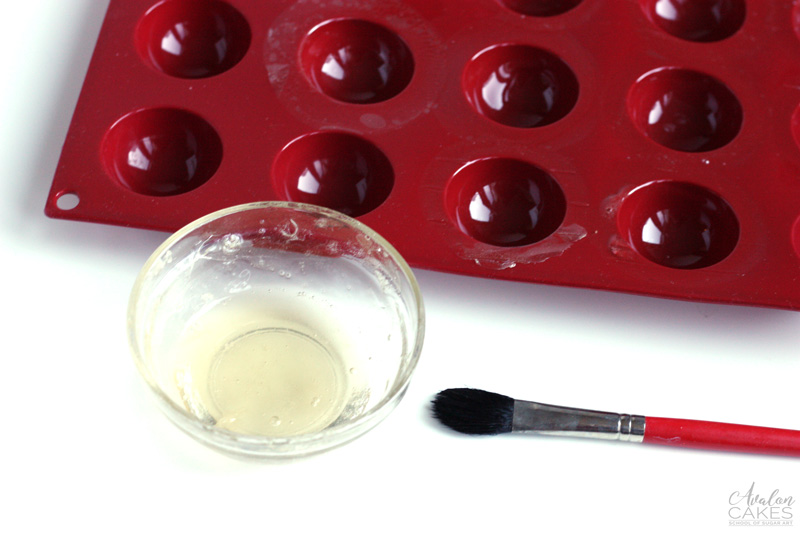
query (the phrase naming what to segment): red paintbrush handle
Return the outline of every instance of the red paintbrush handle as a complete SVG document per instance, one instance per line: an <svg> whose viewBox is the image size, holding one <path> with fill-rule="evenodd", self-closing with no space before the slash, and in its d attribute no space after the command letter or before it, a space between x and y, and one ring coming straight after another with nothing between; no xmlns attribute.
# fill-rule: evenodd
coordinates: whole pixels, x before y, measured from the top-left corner
<svg viewBox="0 0 800 533"><path fill-rule="evenodd" d="M800 457L800 431L783 429L723 423L691 420L651 417L647 416L645 425L644 442L647 443L714 450L781 455Z"/></svg>

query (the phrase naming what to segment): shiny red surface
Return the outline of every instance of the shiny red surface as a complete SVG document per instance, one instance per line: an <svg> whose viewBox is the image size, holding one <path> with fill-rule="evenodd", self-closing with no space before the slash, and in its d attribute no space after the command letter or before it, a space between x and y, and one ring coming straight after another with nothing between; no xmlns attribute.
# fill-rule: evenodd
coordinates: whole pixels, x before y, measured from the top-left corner
<svg viewBox="0 0 800 533"><path fill-rule="evenodd" d="M800 431L794 430L704 421L651 417L647 416L646 421L644 439L644 443L711 450L746 453L768 454L800 457Z"/></svg>
<svg viewBox="0 0 800 533"><path fill-rule="evenodd" d="M687 182L663 181L646 184L631 192L623 201L617 215L618 227L622 236L627 239L631 246L644 257L658 264L674 268L689 269L709 267L725 259L734 250L739 238L739 224L730 206L712 191Z"/></svg>
<svg viewBox="0 0 800 533"><path fill-rule="evenodd" d="M647 17L656 25L672 35L689 41L706 42L718 41L730 37L740 29L745 20L746 14L746 0L640 0L641 5Z"/></svg>
<svg viewBox="0 0 800 533"><path fill-rule="evenodd" d="M572 110L578 98L579 84L569 67L555 55L545 50L525 45L504 44L485 49L469 61L465 67L462 82L465 97L477 112L501 124L523 128L545 126L563 118Z"/></svg>
<svg viewBox="0 0 800 533"><path fill-rule="evenodd" d="M445 191L445 203L451 217L463 232L482 242L498 246L521 246L538 242L552 234L562 223L566 209L566 202L559 186L546 172L527 163L513 159L489 158L472 162L456 172Z"/></svg>
<svg viewBox="0 0 800 533"><path fill-rule="evenodd" d="M152 108L128 114L112 126L101 145L101 154L108 174L118 179L121 184L138 193L154 196L164 196L184 193L202 185L212 177L219 166L222 156L222 143L213 128L201 118L188 112L170 108Z"/></svg>
<svg viewBox="0 0 800 533"><path fill-rule="evenodd" d="M619 291L671 298L800 309L800 17L792 2L744 2L740 0L467 0L455 7L444 0L333 1L111 0L44 210L53 217L172 231L220 207L262 200L295 200L325 205L353 215L389 239L413 266L476 276Z"/></svg>
<svg viewBox="0 0 800 533"><path fill-rule="evenodd" d="M398 35L380 25L365 20L339 19L326 22L313 29L305 38L300 49L300 63L308 79L318 90L335 99L350 103L373 103L386 100L400 93L409 83L413 75L414 67L412 53Z"/></svg>
<svg viewBox="0 0 800 533"><path fill-rule="evenodd" d="M703 152L718 149L732 141L740 130L743 118L741 105L731 90L718 80L700 72L677 68L662 68L646 74L633 85L628 96L628 111L633 122L643 135L668 148L689 152Z"/></svg>
<svg viewBox="0 0 800 533"><path fill-rule="evenodd" d="M217 75L233 67L244 55L250 44L250 30L247 22L237 10L225 2L213 0L167 0L154 5L142 18L135 31L135 44L143 60L167 75L183 78L201 78Z"/></svg>
<svg viewBox="0 0 800 533"><path fill-rule="evenodd" d="M276 189L282 191L287 200L324 206L355 217L365 214L384 202L392 189L394 178L390 162L380 150L368 141L356 136L339 132L329 131L305 135L293 141L278 154L272 169L272 176Z"/></svg>

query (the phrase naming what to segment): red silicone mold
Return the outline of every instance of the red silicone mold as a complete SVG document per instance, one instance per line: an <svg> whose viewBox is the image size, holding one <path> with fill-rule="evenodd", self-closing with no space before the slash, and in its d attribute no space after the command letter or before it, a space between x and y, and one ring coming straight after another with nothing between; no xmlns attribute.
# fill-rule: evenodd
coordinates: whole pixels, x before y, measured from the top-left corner
<svg viewBox="0 0 800 533"><path fill-rule="evenodd" d="M292 0L257 2L244 0L111 0L48 198L46 213L54 217L172 231L213 210L251 201L288 200L324 205L356 217L386 237L414 266L477 276L612 290L682 299L800 309L800 16L800 8L789 3L734 0Z"/></svg>

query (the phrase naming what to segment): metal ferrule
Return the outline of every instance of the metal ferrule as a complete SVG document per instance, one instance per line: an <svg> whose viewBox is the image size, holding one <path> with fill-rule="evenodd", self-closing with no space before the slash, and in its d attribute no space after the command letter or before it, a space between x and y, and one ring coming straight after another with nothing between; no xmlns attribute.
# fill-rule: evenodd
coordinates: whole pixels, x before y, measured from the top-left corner
<svg viewBox="0 0 800 533"><path fill-rule="evenodd" d="M586 437L633 442L642 442L644 438L645 422L644 416L622 414L556 406L527 401L515 400L511 431L573 437Z"/></svg>

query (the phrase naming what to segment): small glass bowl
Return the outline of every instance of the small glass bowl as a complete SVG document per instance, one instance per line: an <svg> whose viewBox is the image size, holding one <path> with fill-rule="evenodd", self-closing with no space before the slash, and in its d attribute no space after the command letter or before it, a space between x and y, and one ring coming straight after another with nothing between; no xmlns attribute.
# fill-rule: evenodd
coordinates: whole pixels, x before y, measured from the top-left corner
<svg viewBox="0 0 800 533"><path fill-rule="evenodd" d="M424 310L419 288L409 266L389 243L362 223L332 210L299 203L261 202L224 209L197 220L170 236L152 255L137 278L130 298L127 327L130 345L139 370L171 420L191 436L212 447L237 454L267 458L296 457L326 450L356 438L378 424L402 399L420 354L424 333Z"/></svg>

